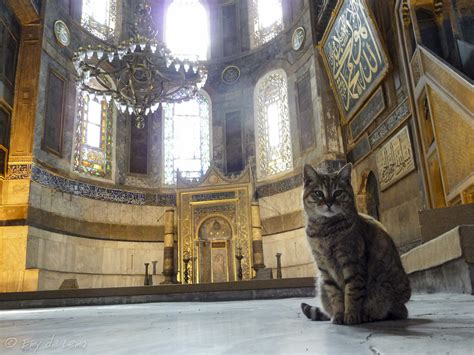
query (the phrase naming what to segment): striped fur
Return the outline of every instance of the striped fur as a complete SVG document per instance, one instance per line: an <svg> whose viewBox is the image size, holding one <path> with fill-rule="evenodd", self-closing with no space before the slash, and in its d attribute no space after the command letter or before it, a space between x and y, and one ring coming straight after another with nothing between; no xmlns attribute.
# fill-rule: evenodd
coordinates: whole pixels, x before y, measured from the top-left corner
<svg viewBox="0 0 474 355"><path fill-rule="evenodd" d="M319 298L327 316L319 308L301 304L303 312L310 320L331 320L336 324L352 324L389 319L407 319L408 313L405 303L409 300L411 293L408 277L403 269L395 244L382 225L372 218L358 213L355 204L353 190L350 181L351 165L349 163L336 174L318 174L311 166L306 165L304 171L304 188L303 201L307 219L306 228L307 238L320 273L317 285Z"/></svg>

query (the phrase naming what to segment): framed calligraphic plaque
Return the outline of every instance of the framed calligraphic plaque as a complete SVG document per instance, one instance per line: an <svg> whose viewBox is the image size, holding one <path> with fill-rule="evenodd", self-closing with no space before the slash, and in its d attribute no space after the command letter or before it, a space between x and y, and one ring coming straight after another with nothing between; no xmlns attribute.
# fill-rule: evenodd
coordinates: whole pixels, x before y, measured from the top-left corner
<svg viewBox="0 0 474 355"><path fill-rule="evenodd" d="M376 162L379 175L381 190L384 190L407 175L409 173L415 169L415 163L408 127L406 125L376 152Z"/></svg>
<svg viewBox="0 0 474 355"><path fill-rule="evenodd" d="M389 60L379 38L378 32L365 0L339 0L328 26L319 45L324 62L341 112L346 121L351 119L375 89L387 73L389 69Z"/></svg>

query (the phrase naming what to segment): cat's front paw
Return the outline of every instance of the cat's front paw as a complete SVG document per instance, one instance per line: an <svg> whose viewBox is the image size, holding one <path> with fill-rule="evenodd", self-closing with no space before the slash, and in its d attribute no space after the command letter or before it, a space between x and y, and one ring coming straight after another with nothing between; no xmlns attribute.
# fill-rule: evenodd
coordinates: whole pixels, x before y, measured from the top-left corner
<svg viewBox="0 0 474 355"><path fill-rule="evenodd" d="M336 313L331 320L333 324L344 324L344 314L342 313Z"/></svg>
<svg viewBox="0 0 474 355"><path fill-rule="evenodd" d="M344 324L348 325L359 324L361 323L361 318L360 314L354 313L345 313L344 316Z"/></svg>

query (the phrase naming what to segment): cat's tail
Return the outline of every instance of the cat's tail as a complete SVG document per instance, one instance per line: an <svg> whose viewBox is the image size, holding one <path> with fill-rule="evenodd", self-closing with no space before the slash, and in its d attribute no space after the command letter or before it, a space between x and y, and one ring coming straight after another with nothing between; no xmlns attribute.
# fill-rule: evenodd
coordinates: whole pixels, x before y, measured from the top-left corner
<svg viewBox="0 0 474 355"><path fill-rule="evenodd" d="M301 303L301 308L304 315L309 319L313 321L326 321L330 320L330 317L328 316L317 307L311 306L305 303Z"/></svg>

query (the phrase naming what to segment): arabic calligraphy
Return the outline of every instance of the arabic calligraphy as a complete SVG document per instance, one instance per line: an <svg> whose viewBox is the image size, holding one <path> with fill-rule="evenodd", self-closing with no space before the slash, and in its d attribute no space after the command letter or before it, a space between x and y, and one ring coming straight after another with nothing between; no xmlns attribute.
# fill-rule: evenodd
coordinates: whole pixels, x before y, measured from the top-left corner
<svg viewBox="0 0 474 355"><path fill-rule="evenodd" d="M381 188L382 190L386 188L402 178L415 169L415 164L407 125L376 152L376 161L379 174Z"/></svg>
<svg viewBox="0 0 474 355"><path fill-rule="evenodd" d="M339 10L338 15L332 26L323 46L323 50L339 101L341 107L346 117L352 115L362 103L363 99L367 96L383 77L388 67L386 56L377 38L374 25L369 16L362 0L345 0Z"/></svg>

